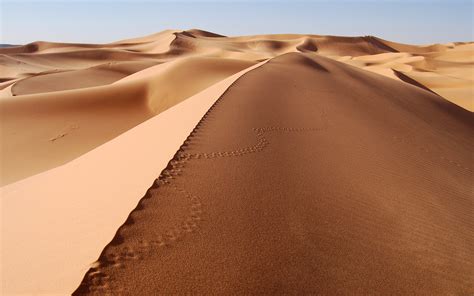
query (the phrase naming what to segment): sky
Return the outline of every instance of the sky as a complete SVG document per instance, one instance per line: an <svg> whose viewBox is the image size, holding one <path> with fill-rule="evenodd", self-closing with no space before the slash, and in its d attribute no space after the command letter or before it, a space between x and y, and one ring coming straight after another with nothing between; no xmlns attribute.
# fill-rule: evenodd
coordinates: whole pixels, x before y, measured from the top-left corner
<svg viewBox="0 0 474 296"><path fill-rule="evenodd" d="M0 0L0 43L15 44L23 44L39 40L65 42L103 43L147 35L167 29L184 29L198 28L226 35L245 35L279 33L307 33L314 34L352 36L371 35L398 42L417 44L442 43L457 41L473 41L474 13L474 0L339 0L327 1L313 0L300 1L240 0L203 1L191 0L172 1L154 0L141 1L123 0L48 0Z"/></svg>

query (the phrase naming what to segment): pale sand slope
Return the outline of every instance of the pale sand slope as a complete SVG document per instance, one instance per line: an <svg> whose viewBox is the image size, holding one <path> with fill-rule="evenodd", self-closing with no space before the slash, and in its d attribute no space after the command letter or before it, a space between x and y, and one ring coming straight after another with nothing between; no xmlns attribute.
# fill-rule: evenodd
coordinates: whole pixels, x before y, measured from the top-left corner
<svg viewBox="0 0 474 296"><path fill-rule="evenodd" d="M0 108L2 125L1 130L2 137L1 146L2 155L0 179L2 184L7 184L63 164L108 141L132 127L178 103L211 85L233 74L254 64L256 62L200 57L190 57L151 67L135 75L133 79L125 79L110 85L66 91L59 91L52 94L39 94L0 98ZM48 79L47 76L38 76L29 79L43 80L38 82L30 82L30 90L35 86L44 88L43 82ZM73 79L81 79L77 71L68 76ZM64 78L69 72L56 74ZM20 82L19 87L25 89Z"/></svg>
<svg viewBox="0 0 474 296"><path fill-rule="evenodd" d="M73 292L102 249L113 237L115 232L159 173L163 169L203 115L228 86L249 68L218 83L170 109L132 129L122 135L67 164L2 188L2 255L1 259L3 295L26 295L54 294L65 295Z"/></svg>
<svg viewBox="0 0 474 296"><path fill-rule="evenodd" d="M21 46L0 49L0 100L2 149L0 185L5 185L65 163L108 141L132 127L192 95L206 87L257 62L289 52L301 52L316 53L366 69L399 80L403 80L421 87L427 87L455 103L469 110L473 110L473 69L474 43L458 43L417 46L395 43L371 36L351 37L288 34L227 37L199 30L178 31L168 30L153 35L106 44L79 44L36 42ZM147 75L141 81L123 85L120 80L134 73L141 77L140 72L145 69L157 75ZM32 153L31 147L37 148Z"/></svg>
<svg viewBox="0 0 474 296"><path fill-rule="evenodd" d="M110 242L101 253L96 267L90 269L75 294L112 295L199 294L208 295L250 294L395 295L470 295L474 290L474 251L472 177L472 148L474 144L471 113L426 90L315 55L291 53L278 57L239 78L219 99L206 114Z"/></svg>

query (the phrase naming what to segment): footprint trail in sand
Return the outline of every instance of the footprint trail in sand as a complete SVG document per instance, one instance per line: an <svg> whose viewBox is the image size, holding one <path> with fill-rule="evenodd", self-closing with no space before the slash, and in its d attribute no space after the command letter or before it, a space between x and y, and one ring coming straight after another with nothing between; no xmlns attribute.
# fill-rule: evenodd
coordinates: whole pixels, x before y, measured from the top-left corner
<svg viewBox="0 0 474 296"><path fill-rule="evenodd" d="M158 293L240 294L307 293L336 294L395 294L399 293L460 294L474 291L474 261L470 255L474 251L471 179L472 168L458 165L472 163L471 148L474 143L471 131L471 114L425 90L373 74L315 55L293 53L280 56L241 77L227 90L206 114L103 251L95 267L90 269L74 294L129 294L150 295Z"/></svg>

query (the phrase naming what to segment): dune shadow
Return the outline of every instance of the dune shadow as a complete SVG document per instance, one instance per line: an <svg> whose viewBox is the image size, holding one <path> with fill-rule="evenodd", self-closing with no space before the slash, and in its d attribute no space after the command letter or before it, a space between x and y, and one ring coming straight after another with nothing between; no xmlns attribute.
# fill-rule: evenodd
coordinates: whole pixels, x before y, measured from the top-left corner
<svg viewBox="0 0 474 296"><path fill-rule="evenodd" d="M401 80L405 82L415 86L421 88L434 94L439 96L438 94L422 84L410 77L399 71L392 69L392 70L397 77Z"/></svg>

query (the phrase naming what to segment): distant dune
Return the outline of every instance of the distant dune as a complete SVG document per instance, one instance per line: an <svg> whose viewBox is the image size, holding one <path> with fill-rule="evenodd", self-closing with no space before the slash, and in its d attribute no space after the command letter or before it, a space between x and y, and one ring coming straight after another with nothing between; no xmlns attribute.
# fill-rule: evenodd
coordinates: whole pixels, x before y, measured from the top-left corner
<svg viewBox="0 0 474 296"><path fill-rule="evenodd" d="M20 45L6 44L0 44L0 48L12 47L16 47Z"/></svg>
<svg viewBox="0 0 474 296"><path fill-rule="evenodd" d="M195 29L185 31L169 30L148 36L103 44L70 44L39 41L24 45L0 48L1 178L2 206L2 289L3 293L101 295L131 294L150 295L159 292L166 294L394 294L467 295L474 292L474 235L473 177L474 41L420 46L396 43L371 36L351 37L287 34L230 37Z"/></svg>
<svg viewBox="0 0 474 296"><path fill-rule="evenodd" d="M63 164L117 136L132 127L155 115L216 82L260 61L290 52L314 53L393 78L427 88L466 109L474 111L473 94L474 72L472 68L474 52L474 43L459 43L418 46L401 44L370 36L358 37L347 37L293 34L229 37L195 29L186 31L170 30L144 37L119 41L108 44L79 44L55 43L40 41L20 46L0 48L0 107L3 111L2 128L3 136L6 140L2 142L3 159L1 184L7 184ZM139 77L145 68L148 77L132 82L124 78L130 75ZM30 153L30 144L36 147L36 153Z"/></svg>

